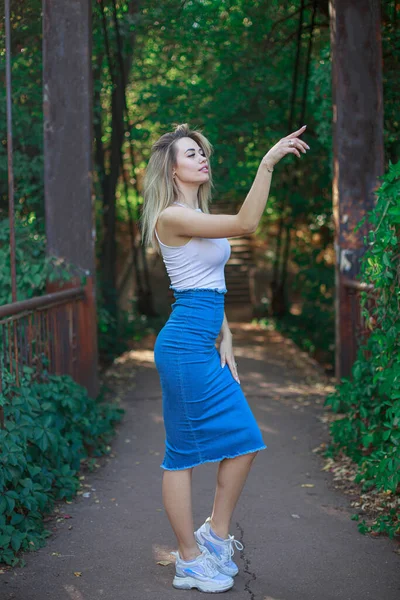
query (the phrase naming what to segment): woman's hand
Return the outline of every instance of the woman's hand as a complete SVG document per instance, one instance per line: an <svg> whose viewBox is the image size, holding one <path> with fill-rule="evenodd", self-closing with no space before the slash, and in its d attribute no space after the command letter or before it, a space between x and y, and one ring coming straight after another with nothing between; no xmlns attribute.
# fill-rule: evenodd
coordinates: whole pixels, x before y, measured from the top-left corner
<svg viewBox="0 0 400 600"><path fill-rule="evenodd" d="M238 376L236 362L233 354L232 341L232 336L230 333L224 335L221 339L219 350L221 359L221 367L224 367L226 363L228 364L231 372L236 381L240 384L240 380Z"/></svg>
<svg viewBox="0 0 400 600"><path fill-rule="evenodd" d="M302 135L306 128L306 125L283 138L269 150L260 163L272 167L276 164L288 153L293 153L300 157L300 151L306 154L306 150L311 148L302 140L300 140L298 136Z"/></svg>

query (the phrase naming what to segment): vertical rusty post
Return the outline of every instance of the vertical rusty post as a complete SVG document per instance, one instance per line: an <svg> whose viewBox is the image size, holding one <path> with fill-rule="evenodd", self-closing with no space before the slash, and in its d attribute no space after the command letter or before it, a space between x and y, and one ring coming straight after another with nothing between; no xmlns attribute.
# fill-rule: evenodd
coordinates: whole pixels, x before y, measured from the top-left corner
<svg viewBox="0 0 400 600"><path fill-rule="evenodd" d="M14 191L13 153L12 118L12 95L11 72L11 34L10 11L10 0L5 0L5 22L6 44L6 95L7 117L7 146L8 168L8 185L9 207L10 246L11 284L12 282L12 300L14 303L17 299L16 278L15 238L15 224Z"/></svg>
<svg viewBox="0 0 400 600"><path fill-rule="evenodd" d="M356 233L353 229L375 204L375 191L379 183L377 178L384 170L383 123L382 59L381 38L381 16L379 0L369 0L362 2L355 0L329 0L332 60L333 132L333 207L335 227L336 273L336 375L338 379L351 373L351 346L352 328L356 325L352 322L351 299L344 284L345 278L354 279L359 274L360 260L365 251L363 239L369 229L367 221Z"/></svg>
<svg viewBox="0 0 400 600"><path fill-rule="evenodd" d="M94 396L98 394L98 365L95 284L95 233L91 183L92 161L92 88L91 55L91 0L43 0L43 51L45 194L47 246L48 254L62 258L75 267L77 276L86 275L86 297L80 312L78 338L80 342L76 380L86 386L90 394ZM48 292L60 289L58 284L48 285ZM68 318L67 312L64 312L64 319ZM56 353L65 354L56 348Z"/></svg>

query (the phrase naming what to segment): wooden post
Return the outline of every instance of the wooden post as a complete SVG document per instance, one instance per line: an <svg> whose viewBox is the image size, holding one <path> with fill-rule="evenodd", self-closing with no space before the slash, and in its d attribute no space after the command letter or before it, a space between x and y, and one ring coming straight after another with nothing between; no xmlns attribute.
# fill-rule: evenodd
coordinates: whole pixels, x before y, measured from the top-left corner
<svg viewBox="0 0 400 600"><path fill-rule="evenodd" d="M381 32L381 16L379 0L329 0L332 59L333 133L333 205L335 228L336 272L336 374L338 378L350 375L351 369L350 350L354 324L352 320L350 298L344 283L345 278L354 279L359 272L360 258L365 253L364 238L368 231L368 222L355 234L354 228L375 203L375 189L381 184L376 178L384 172L382 67Z"/></svg>
<svg viewBox="0 0 400 600"><path fill-rule="evenodd" d="M43 0L43 81L45 181L45 211L48 254L62 258L76 267L76 275L87 275L86 299L79 312L78 340L80 340L78 382L86 386L92 397L98 394L98 361L95 286L95 233L91 184L92 160L92 83L91 60L91 0ZM48 284L48 292L61 288Z"/></svg>

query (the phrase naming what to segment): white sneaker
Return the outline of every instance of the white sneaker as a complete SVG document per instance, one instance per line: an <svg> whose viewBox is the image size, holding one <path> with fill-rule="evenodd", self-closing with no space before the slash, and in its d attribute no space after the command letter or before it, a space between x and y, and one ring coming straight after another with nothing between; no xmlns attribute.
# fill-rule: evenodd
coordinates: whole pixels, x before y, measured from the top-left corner
<svg viewBox="0 0 400 600"><path fill-rule="evenodd" d="M187 589L196 588L203 592L223 592L229 590L234 584L232 577L227 576L219 572L206 547L197 558L191 561L185 561L180 557L179 552L171 552L176 558L176 574L173 580L173 587L180 589Z"/></svg>
<svg viewBox="0 0 400 600"><path fill-rule="evenodd" d="M211 517L208 517L203 525L198 530L193 533L201 551L205 548L209 551L219 571L223 574L233 577L237 574L239 569L232 559L234 552L234 545L239 550L243 550L243 545L240 541L235 539L233 535L229 535L227 539L221 540L215 538L211 531Z"/></svg>

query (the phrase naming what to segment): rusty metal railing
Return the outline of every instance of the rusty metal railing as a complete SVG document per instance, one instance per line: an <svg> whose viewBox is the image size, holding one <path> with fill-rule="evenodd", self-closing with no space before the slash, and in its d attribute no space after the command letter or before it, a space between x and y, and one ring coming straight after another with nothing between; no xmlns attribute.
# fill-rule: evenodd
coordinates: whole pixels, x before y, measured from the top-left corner
<svg viewBox="0 0 400 600"><path fill-rule="evenodd" d="M14 303L8 304L0 307L0 393L3 397L3 402L7 399L9 386L19 385L24 375L24 370L29 369L31 378L44 381L46 374L68 374L75 378L79 378L79 370L80 326L82 307L85 295L85 288L81 286ZM0 427L4 427L4 416L3 407L0 407Z"/></svg>
<svg viewBox="0 0 400 600"><path fill-rule="evenodd" d="M352 325L352 329L347 338L347 342L346 355L348 359L349 371L346 375L350 374L351 367L354 363L357 357L358 349L368 337L370 330L367 326L361 310L360 296L361 292L370 292L367 299L367 307L372 308L374 304L373 285L345 278L343 278L343 284L350 307L350 316Z"/></svg>

